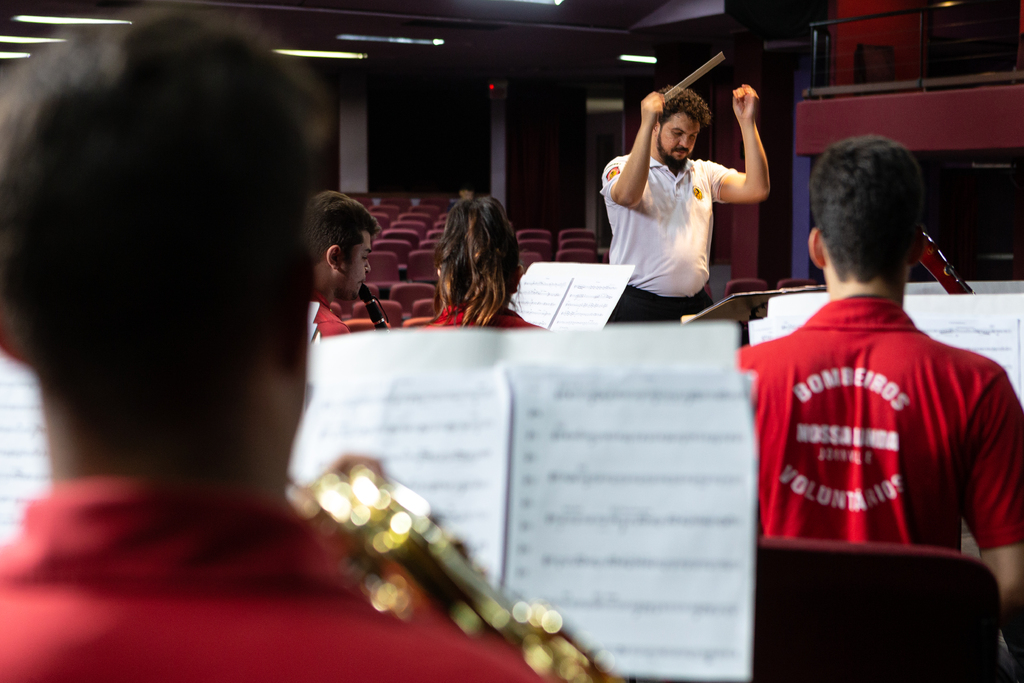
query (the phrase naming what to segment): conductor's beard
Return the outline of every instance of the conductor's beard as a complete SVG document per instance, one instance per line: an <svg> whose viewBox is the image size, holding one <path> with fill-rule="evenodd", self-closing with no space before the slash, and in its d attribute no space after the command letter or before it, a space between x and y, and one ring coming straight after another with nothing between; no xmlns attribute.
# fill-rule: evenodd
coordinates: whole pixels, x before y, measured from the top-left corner
<svg viewBox="0 0 1024 683"><path fill-rule="evenodd" d="M685 152L680 159L667 152L663 146L659 135L656 141L656 148L660 156L662 161L674 174L678 174L684 167L688 158L690 149L683 147L676 147L674 151L678 154L680 152Z"/></svg>

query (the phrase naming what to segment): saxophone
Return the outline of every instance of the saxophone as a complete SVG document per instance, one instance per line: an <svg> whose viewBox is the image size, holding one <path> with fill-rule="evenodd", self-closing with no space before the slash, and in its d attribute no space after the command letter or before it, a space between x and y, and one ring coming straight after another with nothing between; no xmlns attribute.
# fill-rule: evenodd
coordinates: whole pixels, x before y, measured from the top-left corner
<svg viewBox="0 0 1024 683"><path fill-rule="evenodd" d="M608 653L591 654L564 632L562 615L545 603L513 602L489 584L480 571L468 560L461 545L431 519L427 502L407 488L385 479L359 464L346 474L330 471L307 487L294 487L291 492L292 502L301 515L345 546L350 572L375 608L408 620L425 600L443 610L469 636L494 632L520 651L527 664L543 677L569 683L619 683L623 680L607 672Z"/></svg>

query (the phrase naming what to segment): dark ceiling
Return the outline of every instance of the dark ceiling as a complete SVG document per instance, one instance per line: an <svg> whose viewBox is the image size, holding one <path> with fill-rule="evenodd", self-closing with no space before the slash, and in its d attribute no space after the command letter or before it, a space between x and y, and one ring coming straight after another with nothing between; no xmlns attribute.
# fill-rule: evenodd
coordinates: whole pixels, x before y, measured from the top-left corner
<svg viewBox="0 0 1024 683"><path fill-rule="evenodd" d="M54 27L10 21L17 14L99 17L115 16L126 7L163 4L191 5L244 16L278 38L281 48L367 52L365 61L316 60L318 69L332 71L359 70L378 75L442 78L541 78L606 81L632 75L651 75L654 67L620 61L619 54L653 55L657 43L680 41L711 43L723 40L742 27L724 13L724 0L565 0L559 6L506 0L281 0L262 2L237 2L194 0L145 0L137 2L110 0L0 0L0 35L52 36ZM436 46L340 41L334 37L341 33L445 40L444 45Z"/></svg>

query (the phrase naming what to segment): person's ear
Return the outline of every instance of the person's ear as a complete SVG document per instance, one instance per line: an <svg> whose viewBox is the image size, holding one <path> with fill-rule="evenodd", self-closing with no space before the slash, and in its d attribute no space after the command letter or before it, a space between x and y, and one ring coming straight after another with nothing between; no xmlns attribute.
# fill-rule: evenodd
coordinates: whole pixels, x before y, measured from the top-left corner
<svg viewBox="0 0 1024 683"><path fill-rule="evenodd" d="M811 231L808 238L808 249L810 258L813 264L819 269L824 270L829 258L825 244L821 233L819 229L815 227Z"/></svg>
<svg viewBox="0 0 1024 683"><path fill-rule="evenodd" d="M344 255L340 247L335 244L328 248L328 249L325 253L325 259L329 266L334 270L343 270L347 263Z"/></svg>
<svg viewBox="0 0 1024 683"><path fill-rule="evenodd" d="M927 239L922 228L919 226L915 228L915 234L910 249L908 250L906 262L908 266L912 266L919 262L923 254L926 247Z"/></svg>

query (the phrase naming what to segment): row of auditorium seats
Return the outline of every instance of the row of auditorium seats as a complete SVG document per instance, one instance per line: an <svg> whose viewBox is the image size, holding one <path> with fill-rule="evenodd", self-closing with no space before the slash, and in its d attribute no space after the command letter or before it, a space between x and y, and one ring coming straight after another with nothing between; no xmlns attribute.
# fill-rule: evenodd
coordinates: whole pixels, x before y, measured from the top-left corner
<svg viewBox="0 0 1024 683"><path fill-rule="evenodd" d="M767 281L759 278L736 278L728 281L725 288L725 297L740 293L765 291L769 289ZM786 278L778 280L776 289L807 287L808 286L816 286L820 284L813 279L799 278Z"/></svg>
<svg viewBox="0 0 1024 683"><path fill-rule="evenodd" d="M524 229L516 231L516 236L522 253L529 254L531 259L536 260L566 262L597 263L598 257L596 239L593 233L585 229L567 229L558 233L557 250L553 244L553 237L550 231L538 229ZM539 255L537 259L533 259L533 254Z"/></svg>

